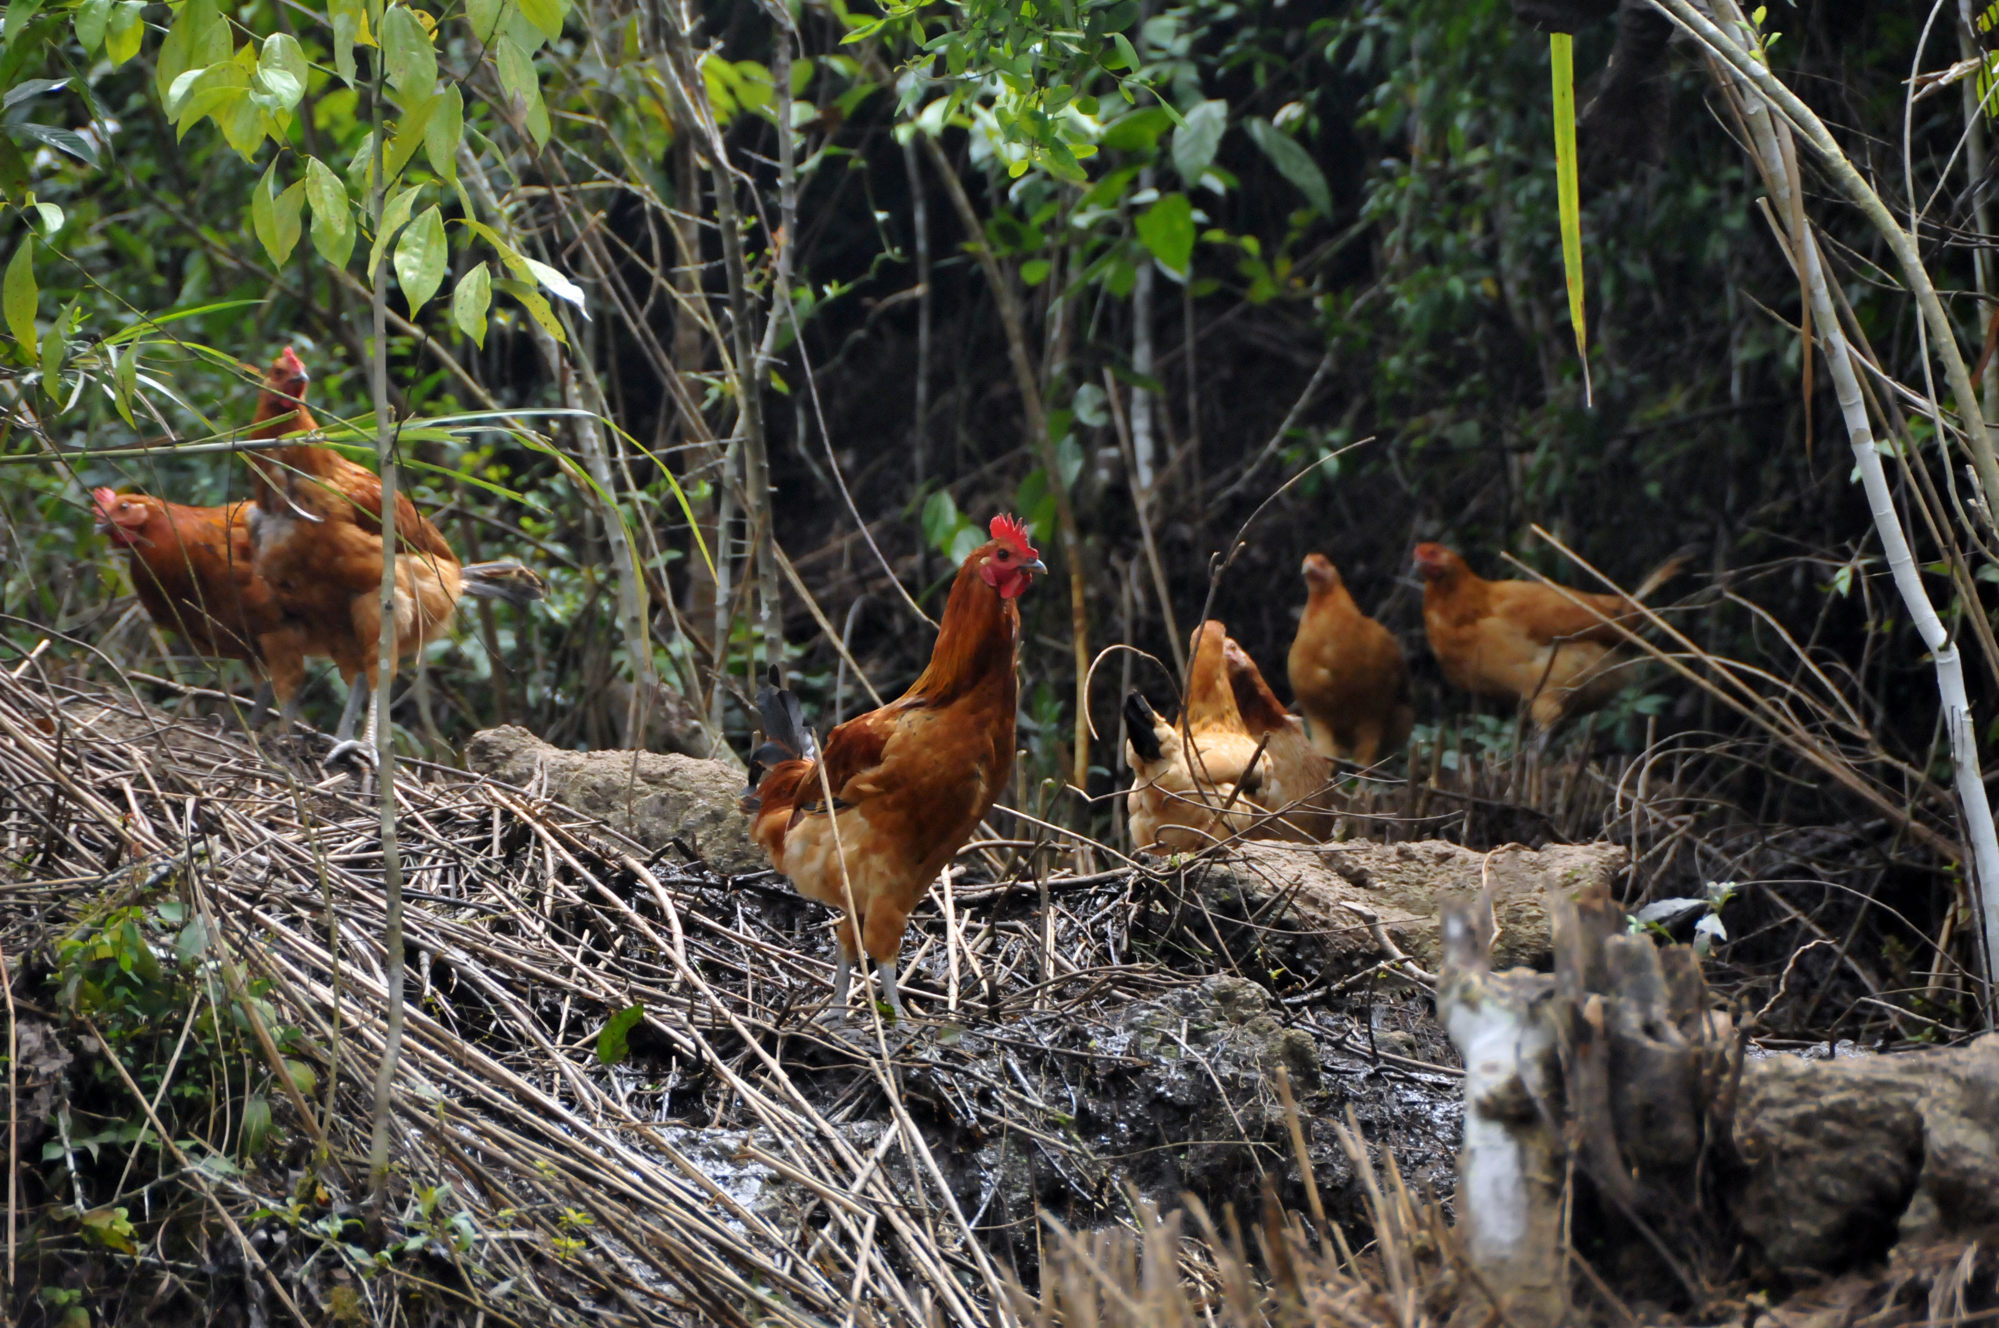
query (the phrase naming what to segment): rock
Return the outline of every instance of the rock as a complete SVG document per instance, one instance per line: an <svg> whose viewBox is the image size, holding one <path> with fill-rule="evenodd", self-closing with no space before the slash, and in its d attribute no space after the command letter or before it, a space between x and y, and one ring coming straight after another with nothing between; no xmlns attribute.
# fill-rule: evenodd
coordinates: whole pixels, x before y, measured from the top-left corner
<svg viewBox="0 0 1999 1328"><path fill-rule="evenodd" d="M1573 897L1591 886L1608 887L1626 864L1625 849L1607 843L1534 849L1513 845L1483 853L1440 841L1391 844L1351 841L1319 845L1243 844L1225 857L1188 863L1183 876L1215 919L1253 925L1220 928L1225 943L1245 971L1290 970L1334 981L1384 958L1355 904L1376 916L1388 937L1419 965L1434 972L1442 959L1438 910L1443 901L1474 896L1488 883L1493 890L1498 931L1494 947L1494 966L1547 967L1553 942L1542 892L1555 888ZM1214 942L1205 918L1180 920L1204 945Z"/></svg>
<svg viewBox="0 0 1999 1328"><path fill-rule="evenodd" d="M1780 1269L1837 1270L1858 1261L1876 1260L1898 1243L1967 1235L1999 1222L1999 1035L1987 1035L1965 1046L1892 1056L1856 1056L1827 1061L1774 1056L1745 1065L1736 1116L1735 1143L1748 1174L1732 1191L1731 1211L1771 1264Z"/></svg>
<svg viewBox="0 0 1999 1328"><path fill-rule="evenodd" d="M744 874L769 868L763 852L749 839L749 823L736 806L744 785L740 767L681 755L620 751L575 752L552 746L521 727L508 725L476 733L465 747L466 768L512 786L532 789L565 806L602 821L652 850L668 848L677 837L721 873Z"/></svg>

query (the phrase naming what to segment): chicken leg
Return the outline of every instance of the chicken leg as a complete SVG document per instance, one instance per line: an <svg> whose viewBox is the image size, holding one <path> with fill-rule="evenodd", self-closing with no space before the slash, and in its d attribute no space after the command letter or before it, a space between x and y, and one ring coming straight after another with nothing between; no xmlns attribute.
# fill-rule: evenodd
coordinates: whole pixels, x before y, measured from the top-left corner
<svg viewBox="0 0 1999 1328"><path fill-rule="evenodd" d="M371 768L376 766L378 759L376 751L377 718L374 694L363 673L356 675L350 686L349 696L335 733L335 743L322 764L329 767L350 756L360 759ZM367 719L362 740L357 741L352 737L364 697L367 705Z"/></svg>
<svg viewBox="0 0 1999 1328"><path fill-rule="evenodd" d="M846 1017L846 1002L851 986L853 963L842 948L839 955L833 980L831 997L815 1019L823 1021L835 1021ZM908 1017L899 997L897 961L892 959L877 964L876 972L884 1000L890 1008L897 1022L904 1022Z"/></svg>

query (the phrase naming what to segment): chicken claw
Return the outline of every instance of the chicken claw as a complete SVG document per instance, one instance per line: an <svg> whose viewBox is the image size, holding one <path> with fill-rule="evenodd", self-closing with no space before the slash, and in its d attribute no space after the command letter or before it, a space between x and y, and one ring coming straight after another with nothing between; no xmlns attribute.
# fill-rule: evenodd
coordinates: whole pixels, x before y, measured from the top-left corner
<svg viewBox="0 0 1999 1328"><path fill-rule="evenodd" d="M379 756L372 743L354 739L347 739L337 742L321 763L329 769L350 757L358 760L371 772L379 769Z"/></svg>

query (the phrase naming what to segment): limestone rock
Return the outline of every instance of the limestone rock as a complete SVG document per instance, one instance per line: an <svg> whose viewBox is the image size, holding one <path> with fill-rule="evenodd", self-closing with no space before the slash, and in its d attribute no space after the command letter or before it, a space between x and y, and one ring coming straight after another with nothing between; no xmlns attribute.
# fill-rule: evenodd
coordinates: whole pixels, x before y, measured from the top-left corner
<svg viewBox="0 0 1999 1328"><path fill-rule="evenodd" d="M1441 962L1439 908L1446 900L1475 897L1482 887L1491 885L1498 928L1493 954L1494 967L1545 967L1552 952L1551 928L1542 895L1553 888L1573 897L1591 886L1609 887L1627 862L1624 848L1608 844L1553 846L1537 850L1513 845L1483 853L1440 841L1395 844L1351 841L1311 846L1247 843L1218 860L1189 863L1184 876L1217 918L1253 925L1222 929L1226 943L1241 963L1254 957L1262 970L1281 964L1300 972L1338 976L1361 969L1384 957L1354 904L1375 915L1386 933L1413 961L1434 972Z"/></svg>
<svg viewBox="0 0 1999 1328"><path fill-rule="evenodd" d="M652 850L668 848L677 837L719 871L740 875L769 868L764 854L749 838L749 823L736 806L744 785L740 767L681 755L620 751L577 752L556 748L516 725L475 733L465 749L465 767L500 782L541 792L554 801L604 822Z"/></svg>
<svg viewBox="0 0 1999 1328"><path fill-rule="evenodd" d="M1776 1268L1830 1270L1881 1257L1892 1244L1972 1233L1999 1222L1999 1035L1988 1035L1962 1047L1891 1056L1865 1056L1815 1062L1779 1055L1756 1060L1744 1068L1734 1139L1748 1173L1729 1204L1736 1218Z"/></svg>

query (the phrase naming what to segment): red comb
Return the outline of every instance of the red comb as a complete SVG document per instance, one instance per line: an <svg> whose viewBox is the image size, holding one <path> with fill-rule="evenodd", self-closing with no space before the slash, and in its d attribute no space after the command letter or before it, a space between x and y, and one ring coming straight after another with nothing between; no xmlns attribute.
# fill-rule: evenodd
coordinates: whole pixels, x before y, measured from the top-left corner
<svg viewBox="0 0 1999 1328"><path fill-rule="evenodd" d="M117 495L115 490L107 486L93 489L91 495L95 503L101 507L108 507Z"/></svg>
<svg viewBox="0 0 1999 1328"><path fill-rule="evenodd" d="M1010 544L1024 557L1031 560L1038 558L1038 553L1029 542L1028 532L1024 524L1015 516L1004 514L993 517L989 528L993 539Z"/></svg>

